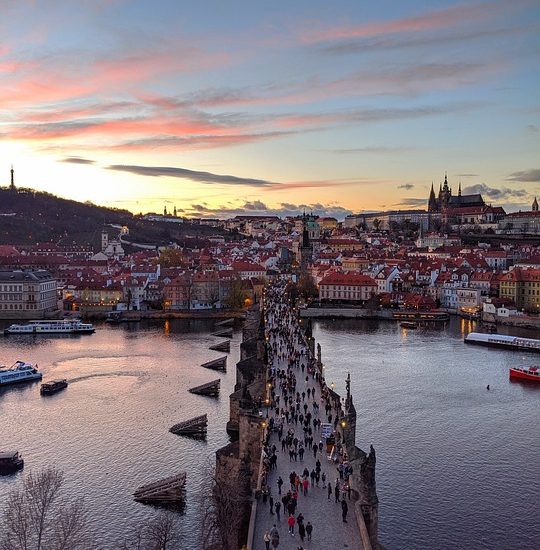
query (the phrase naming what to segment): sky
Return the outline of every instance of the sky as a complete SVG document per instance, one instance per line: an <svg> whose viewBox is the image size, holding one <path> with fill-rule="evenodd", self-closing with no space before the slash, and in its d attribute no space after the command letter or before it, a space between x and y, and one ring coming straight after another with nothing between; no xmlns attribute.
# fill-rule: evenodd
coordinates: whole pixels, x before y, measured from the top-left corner
<svg viewBox="0 0 540 550"><path fill-rule="evenodd" d="M17 185L46 191L68 198L145 213L177 208L179 215L225 217L245 213L296 214L304 209L341 219L350 212L425 208L432 181L437 189L446 171L453 191L481 192L486 202L504 206L509 211L529 208L535 195L540 196L540 0L499 0L458 2L438 0L319 1L169 0L0 0L0 185L7 185L12 163Z"/></svg>

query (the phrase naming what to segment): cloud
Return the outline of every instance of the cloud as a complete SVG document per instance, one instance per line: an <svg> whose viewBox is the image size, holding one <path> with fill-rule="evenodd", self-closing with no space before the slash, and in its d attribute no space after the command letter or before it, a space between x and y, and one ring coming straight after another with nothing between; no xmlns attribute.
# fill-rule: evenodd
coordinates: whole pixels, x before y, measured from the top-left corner
<svg viewBox="0 0 540 550"><path fill-rule="evenodd" d="M478 174L470 173L463 173L459 174L456 174L456 177L478 177Z"/></svg>
<svg viewBox="0 0 540 550"><path fill-rule="evenodd" d="M238 176L217 174L201 171L195 171L183 168L177 167L139 166L141 165L110 165L106 169L117 171L127 172L132 174L155 177L172 177L186 179L200 183L208 184L231 185L246 185L258 187L262 187L279 185L278 183L267 180L239 177Z"/></svg>
<svg viewBox="0 0 540 550"><path fill-rule="evenodd" d="M67 157L63 159L62 158L60 162L77 164L82 164L86 165L93 164L96 162L94 160L78 157Z"/></svg>
<svg viewBox="0 0 540 550"><path fill-rule="evenodd" d="M533 124L530 124L526 126L527 131L531 133L536 133L540 132L540 130L538 126Z"/></svg>
<svg viewBox="0 0 540 550"><path fill-rule="evenodd" d="M204 216L224 218L240 215L271 215L278 216L282 218L289 216L297 216L306 211L322 217L329 216L342 220L353 211L336 204L309 203L305 204L280 203L279 207L269 207L266 204L256 200L257 201L245 201L239 205L234 207L226 206L221 206L213 208L203 204L197 203L191 205L191 211L187 215L198 216Z"/></svg>
<svg viewBox="0 0 540 550"><path fill-rule="evenodd" d="M411 147L399 147L377 146L370 146L372 147L367 147L336 149L331 149L326 151L338 154L371 154L400 153L410 151L415 149Z"/></svg>
<svg viewBox="0 0 540 550"><path fill-rule="evenodd" d="M415 207L425 205L423 206L427 205L427 199L423 198L406 198L408 199L404 199L396 204L396 206L404 206Z"/></svg>
<svg viewBox="0 0 540 550"><path fill-rule="evenodd" d="M501 201L502 200L512 198L520 198L528 196L529 192L525 189L513 189L505 187L501 188L494 188L482 183L479 183L468 186L463 189L463 194L482 194L486 196L490 199Z"/></svg>
<svg viewBox="0 0 540 550"><path fill-rule="evenodd" d="M540 169L531 169L523 171L518 171L510 174L506 179L506 181L525 182L540 182Z"/></svg>
<svg viewBox="0 0 540 550"><path fill-rule="evenodd" d="M428 12L424 14L416 16L384 21L376 21L355 25L343 25L331 28L313 29L303 33L301 39L306 43L314 43L344 39L382 36L399 33L416 33L454 27L462 24L489 19L503 12L531 5L531 0L517 0L510 5L506 0L499 0L495 1L478 3L470 5L461 4Z"/></svg>
<svg viewBox="0 0 540 550"><path fill-rule="evenodd" d="M414 184L408 183L404 183L406 184L398 185L398 189L402 189L409 190L413 189L415 187Z"/></svg>

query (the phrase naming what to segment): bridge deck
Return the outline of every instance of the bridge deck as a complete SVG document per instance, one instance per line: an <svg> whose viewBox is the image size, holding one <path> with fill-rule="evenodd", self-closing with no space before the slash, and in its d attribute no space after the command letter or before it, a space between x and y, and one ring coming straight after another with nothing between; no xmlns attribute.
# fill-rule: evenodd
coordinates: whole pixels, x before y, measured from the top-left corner
<svg viewBox="0 0 540 550"><path fill-rule="evenodd" d="M261 497L258 504L253 545L253 550L265 550L265 544L263 540L264 533L276 524L280 537L279 550L296 550L300 547L310 550L339 550L344 549L359 550L363 548L358 527L355 518L353 501L347 499L348 507L347 523L342 522L342 508L340 503L335 502L334 491L328 500L328 490L320 481L319 486L311 487L311 478L307 496L299 492L298 504L295 516L302 512L305 526L309 520L313 526L312 540L301 542L296 524L294 530L294 537L288 533L287 519L288 515L282 504L280 513L281 521L276 520L278 516L270 514L269 503L264 504ZM329 461L324 448L322 454L318 452L315 459L312 449L307 448L302 461L290 462L289 454L287 448L283 451L276 431L270 437L270 445L275 444L278 450L277 468L268 473L268 484L275 502L280 499L290 488L289 475L293 470L301 476L305 467L310 471L315 468L317 457L321 463L321 471L326 473L326 483L330 482L334 490L336 480L339 476L335 464ZM318 415L323 423L328 421L321 399L318 385L309 373L298 368L293 370L297 379L296 390L301 393L309 387L316 388L315 399L321 406ZM302 425L293 423L288 424L285 420L283 433L285 437L289 427L293 429L297 437L303 439ZM287 368L286 361L275 359L272 365L283 370ZM280 475L283 480L282 495L278 494L277 480ZM313 430L314 444L319 444L320 430ZM279 407L283 406L283 396L278 384L275 394L281 396ZM305 400L311 412L313 399L306 396ZM301 350L305 345L298 342L297 349ZM304 381L307 374L309 377L308 382Z"/></svg>

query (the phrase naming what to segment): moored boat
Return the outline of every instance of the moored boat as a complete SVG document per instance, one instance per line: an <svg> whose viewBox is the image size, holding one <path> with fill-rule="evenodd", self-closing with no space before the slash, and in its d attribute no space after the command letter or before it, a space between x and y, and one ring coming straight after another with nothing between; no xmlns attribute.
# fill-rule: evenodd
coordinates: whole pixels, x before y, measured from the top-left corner
<svg viewBox="0 0 540 550"><path fill-rule="evenodd" d="M43 395L51 395L60 391L64 389L69 385L66 379L59 380L53 380L42 384L39 392Z"/></svg>
<svg viewBox="0 0 540 550"><path fill-rule="evenodd" d="M0 387L6 385L17 383L28 382L38 380L42 378L42 373L37 371L37 364L35 368L32 364L22 361L18 361L10 367L0 367Z"/></svg>
<svg viewBox="0 0 540 550"><path fill-rule="evenodd" d="M7 452L0 452L0 475L7 475L15 472L23 468L24 462L18 451L11 451Z"/></svg>
<svg viewBox="0 0 540 550"><path fill-rule="evenodd" d="M415 322L406 321L402 321L399 325L403 328L410 329L414 329L418 328L418 324Z"/></svg>
<svg viewBox="0 0 540 550"><path fill-rule="evenodd" d="M78 334L92 333L96 331L91 323L84 323L79 319L64 319L62 320L34 320L24 324L13 324L4 330L4 335L17 334Z"/></svg>
<svg viewBox="0 0 540 550"><path fill-rule="evenodd" d="M531 381L540 382L540 368L536 366L525 366L523 367L513 367L509 369L509 377L512 378Z"/></svg>
<svg viewBox="0 0 540 550"><path fill-rule="evenodd" d="M491 347L498 347L503 349L529 351L540 353L540 340L536 339L516 337L497 334L487 334L472 332L465 337L464 342L470 344L481 345Z"/></svg>

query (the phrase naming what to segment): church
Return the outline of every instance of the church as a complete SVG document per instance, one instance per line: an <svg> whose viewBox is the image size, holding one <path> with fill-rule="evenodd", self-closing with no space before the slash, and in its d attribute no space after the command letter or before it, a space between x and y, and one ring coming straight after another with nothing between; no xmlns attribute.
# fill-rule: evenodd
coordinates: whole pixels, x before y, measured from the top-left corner
<svg viewBox="0 0 540 550"><path fill-rule="evenodd" d="M440 213L445 212L448 210L466 207L482 207L486 206L481 194L462 195L460 182L457 196L452 194L452 190L448 184L447 174L445 174L444 184L440 185L438 196L437 198L435 194L433 185L432 183L430 195L428 201L428 211Z"/></svg>

